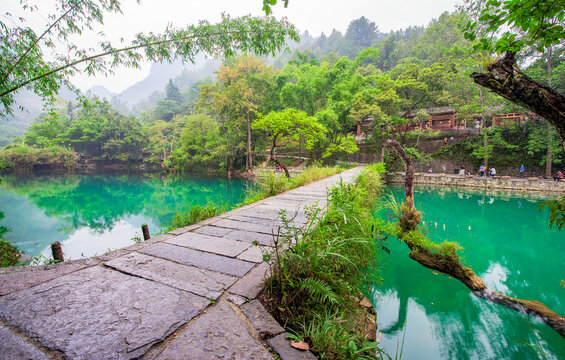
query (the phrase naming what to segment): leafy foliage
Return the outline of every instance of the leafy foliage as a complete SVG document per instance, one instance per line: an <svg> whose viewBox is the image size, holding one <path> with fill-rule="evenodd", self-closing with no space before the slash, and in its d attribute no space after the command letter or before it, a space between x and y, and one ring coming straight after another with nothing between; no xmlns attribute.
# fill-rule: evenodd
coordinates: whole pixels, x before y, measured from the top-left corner
<svg viewBox="0 0 565 360"><path fill-rule="evenodd" d="M560 231L565 225L565 196L559 200L553 200L542 202L539 206L540 212L546 205L550 212L550 229L554 224Z"/></svg>
<svg viewBox="0 0 565 360"><path fill-rule="evenodd" d="M25 171L29 171L35 168L74 169L78 159L78 155L70 149L64 146L56 145L44 148L38 148L33 146L21 144L12 144L0 151L0 161L8 170Z"/></svg>
<svg viewBox="0 0 565 360"><path fill-rule="evenodd" d="M288 108L280 112L272 112L264 116L260 115L257 120L253 123L253 128L268 131L271 144L271 151L278 147L286 145L290 142L296 142L301 141L304 145L304 149L311 149L316 141L320 139L327 130L321 125L315 117L308 117L305 112L296 110L291 108Z"/></svg>
<svg viewBox="0 0 565 360"><path fill-rule="evenodd" d="M196 25L190 25L185 28L168 27L163 34L148 34L138 33L130 44L123 47L116 47L103 38L99 40L99 50L83 49L70 42L70 37L92 29L93 24L103 23L105 13L120 12L120 2L116 0L95 0L79 1L59 0L55 10L60 14L48 16L52 22L42 34L36 34L31 28L24 25L20 26L18 21L0 21L0 47L1 51L0 62L0 114L12 114L15 92L24 87L45 98L53 100L62 84L69 85L68 78L81 70L90 75L110 72L118 66L138 67L141 60L160 61L182 58L192 62L199 51L214 56L233 56L239 51L262 55L273 54L285 46L287 38L299 40L294 27L284 19L279 21L272 17L262 18L247 16L236 18L224 15L219 23L211 24L207 21L201 21ZM54 61L47 61L44 48L58 50L56 45L63 46L64 50L59 52ZM30 11L37 10L37 5L24 3L23 8Z"/></svg>
<svg viewBox="0 0 565 360"><path fill-rule="evenodd" d="M212 204L207 204L203 206L197 205L191 207L187 210L178 212L171 220L169 224L164 227L164 232L166 232L179 228L191 225L212 217L219 215L225 212L224 208L216 206Z"/></svg>
<svg viewBox="0 0 565 360"><path fill-rule="evenodd" d="M0 267L5 267L17 265L19 261L20 256L22 252L15 246L9 242L4 239L4 235L10 230L4 226L0 226ZM4 218L4 213L0 210L0 220Z"/></svg>
<svg viewBox="0 0 565 360"><path fill-rule="evenodd" d="M507 51L516 52L526 45L536 45L538 51L543 52L545 48L560 44L565 36L564 20L565 16L565 2L552 0L538 0L533 3L528 0L467 0L468 6L479 14L477 20L469 23L465 37L475 41L480 35L479 44L480 48L487 51L494 51L500 54ZM500 33L499 37L491 36ZM492 34L486 37L482 34Z"/></svg>

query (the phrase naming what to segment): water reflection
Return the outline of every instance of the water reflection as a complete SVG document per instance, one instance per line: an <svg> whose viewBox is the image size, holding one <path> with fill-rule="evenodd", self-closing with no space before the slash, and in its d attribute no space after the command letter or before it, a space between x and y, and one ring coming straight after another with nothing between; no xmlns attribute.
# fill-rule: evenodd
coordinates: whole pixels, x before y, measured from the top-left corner
<svg viewBox="0 0 565 360"><path fill-rule="evenodd" d="M401 343L405 325L404 359L509 359L525 359L538 358L533 350L519 341L536 344L535 335L529 324L540 333L549 358L560 358L565 352L565 340L545 324L535 319L526 319L519 313L476 297L458 281L425 268L408 258L408 249L391 238L387 243L391 255L384 254L383 285L375 290L375 301L380 329L383 333L382 345L394 355L397 343ZM565 253L565 244L560 233L549 229L547 211L540 213L537 206L538 198L517 198L510 193L499 197L494 193L469 192L458 189L451 191L445 189L436 194L431 188L417 190L415 197L416 206L422 209L427 230L434 241L447 240L460 242L463 247L462 262L473 269L492 288L509 296L542 301L558 313L565 314L564 290L559 283L565 272L563 257L555 255ZM395 190L397 199L402 196L401 190Z"/></svg>
<svg viewBox="0 0 565 360"><path fill-rule="evenodd" d="M242 200L247 182L239 179L229 181L221 178L203 177L178 178L155 175L106 173L95 175L61 175L23 176L5 175L0 186L0 207L4 209L6 217L1 224L9 227L11 231L6 237L14 242L29 255L36 256L49 247L50 242L58 241L62 242L65 256L73 258L98 254L133 243L131 238L137 234L142 223L147 223L152 234L159 230L160 226L167 223L177 211L185 209L192 205L211 203L219 205L233 206Z"/></svg>

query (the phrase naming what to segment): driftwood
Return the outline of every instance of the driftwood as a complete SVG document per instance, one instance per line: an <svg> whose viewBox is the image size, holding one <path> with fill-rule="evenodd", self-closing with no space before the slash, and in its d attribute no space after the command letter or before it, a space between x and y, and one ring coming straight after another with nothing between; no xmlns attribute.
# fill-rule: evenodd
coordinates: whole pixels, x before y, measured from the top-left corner
<svg viewBox="0 0 565 360"><path fill-rule="evenodd" d="M413 197L413 181L414 169L410 159L398 141L394 140L387 140L387 144L394 148L403 161L406 168L405 187L405 201L399 219L399 226L403 231L398 235L407 245L410 249L409 257L424 266L456 278L469 288L476 296L524 313L538 317L565 338L565 318L551 310L542 302L512 298L487 288L483 280L474 273L472 269L466 267L461 264L456 254L450 256L434 253L425 248L418 247L406 238L402 234L417 229L421 216L414 206Z"/></svg>

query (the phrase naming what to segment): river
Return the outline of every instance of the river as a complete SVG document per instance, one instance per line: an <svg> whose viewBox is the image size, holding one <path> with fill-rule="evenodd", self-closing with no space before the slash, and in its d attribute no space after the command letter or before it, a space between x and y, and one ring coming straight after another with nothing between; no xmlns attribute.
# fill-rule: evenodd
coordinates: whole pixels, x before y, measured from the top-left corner
<svg viewBox="0 0 565 360"><path fill-rule="evenodd" d="M70 175L66 174L16 175L3 175L0 187L0 211L4 212L5 218L0 221L0 225L10 228L5 238L32 257L43 256L50 257L50 243L61 241L66 260L97 255L133 244L136 236L141 237L141 224L148 224L151 234L157 233L178 211L186 209L193 205L203 205L209 203L230 208L243 200L249 182L243 179L229 180L217 177L196 176L176 177L137 173L106 172L102 173Z"/></svg>

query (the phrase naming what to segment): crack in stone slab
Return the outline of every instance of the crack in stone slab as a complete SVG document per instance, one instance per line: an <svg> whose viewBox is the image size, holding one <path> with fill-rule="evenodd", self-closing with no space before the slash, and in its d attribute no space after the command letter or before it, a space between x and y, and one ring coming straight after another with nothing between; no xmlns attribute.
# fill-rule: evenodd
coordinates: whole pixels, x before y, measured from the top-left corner
<svg viewBox="0 0 565 360"><path fill-rule="evenodd" d="M155 257L139 253L132 253L128 255L109 261L105 265L132 275L137 276L164 284L175 288L193 293L197 295L213 299L217 299L223 292L227 288L237 281L237 277L227 275L207 270L185 265Z"/></svg>
<svg viewBox="0 0 565 360"><path fill-rule="evenodd" d="M145 254L158 257L186 265L189 265L214 271L229 275L240 277L244 276L255 264L240 260L219 255L212 254L165 243L158 243L139 251Z"/></svg>

